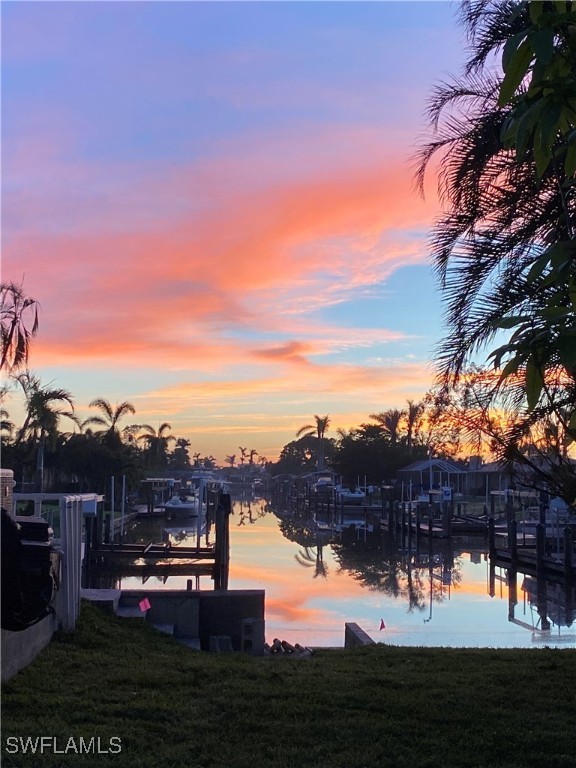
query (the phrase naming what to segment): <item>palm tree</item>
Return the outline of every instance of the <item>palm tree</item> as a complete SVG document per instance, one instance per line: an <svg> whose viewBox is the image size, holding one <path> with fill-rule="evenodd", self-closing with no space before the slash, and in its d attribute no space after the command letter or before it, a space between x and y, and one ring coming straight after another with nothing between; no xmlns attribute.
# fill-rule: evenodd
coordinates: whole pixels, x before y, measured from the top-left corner
<svg viewBox="0 0 576 768"><path fill-rule="evenodd" d="M147 441L147 452L149 460L149 464L160 467L166 465L168 461L168 447L170 442L176 441L175 436L166 434L171 428L170 423L164 422L159 427L157 431L149 425L141 425L146 429L146 433L138 436L137 440Z"/></svg>
<svg viewBox="0 0 576 768"><path fill-rule="evenodd" d="M574 338L576 323L572 291L576 276L576 198L575 175L576 116L573 97L566 97L576 78L576 41L573 34L576 12L572 3L535 3L494 0L467 0L458 6L470 43L470 54L462 76L435 88L427 110L433 137L418 153L416 179L422 191L426 170L434 159L440 159L439 190L446 211L437 221L430 240L432 258L443 290L447 333L436 351L441 383L450 388L465 380L476 355L488 351L491 364L498 372L487 395L494 405L507 389L513 391L517 413L522 415L522 431L538 428L539 421L551 416L558 419L569 441L576 442L576 361ZM499 448L500 457L525 461L512 432ZM494 68L495 55L502 54L502 76ZM490 351L498 333L506 343ZM566 500L572 504L575 495L567 490Z"/></svg>
<svg viewBox="0 0 576 768"><path fill-rule="evenodd" d="M36 335L38 328L38 304L36 300L26 296L23 290L23 285L12 282L2 282L0 286L0 296L1 300L0 315L1 349L0 370L5 370L9 373L15 372L28 362L29 352L31 339Z"/></svg>
<svg viewBox="0 0 576 768"><path fill-rule="evenodd" d="M576 203L572 178L553 157L566 152L576 125L572 98L569 116L564 118L563 133L530 123L531 115L550 115L553 124L557 115L538 102L539 95L520 82L515 98L502 99L505 78L496 76L492 56L510 41L517 44L533 22L528 3L467 1L460 4L461 19L472 44L463 75L434 89L427 112L434 136L417 154L416 181L422 191L425 174L433 158L440 158L439 191L448 211L436 222L430 241L432 257L444 294L448 332L438 349L439 370L445 381L457 381L473 357L493 340L498 329L517 328L509 344L492 353L496 364L507 358L513 362L503 378L519 372L530 355L523 343L530 339L541 352L540 368L568 360L568 374L576 377L574 356L555 349L553 339L546 340L547 319L554 318L573 335L574 313L567 292L563 312L558 304L560 248L566 253L565 280L574 280L574 227ZM576 49L571 38L575 12L568 9L563 20L550 36L549 60L556 55L563 60L566 82L571 84L576 76ZM542 4L541 31L545 28L545 16L554 11L553 4ZM530 147L531 134L540 131L539 148ZM524 115L525 142L518 138L519 125ZM574 345L572 335L566 338L567 346ZM552 158L544 168L542 158ZM530 53L530 35L525 50ZM527 374L526 390L531 377Z"/></svg>
<svg viewBox="0 0 576 768"><path fill-rule="evenodd" d="M407 400L408 407L405 413L406 421L406 443L409 454L412 452L413 441L415 430L417 429L419 420L424 411L424 403L416 403L412 400Z"/></svg>
<svg viewBox="0 0 576 768"><path fill-rule="evenodd" d="M296 437L317 437L319 444L319 454L317 464L317 469L320 471L324 469L324 441L325 435L330 423L330 419L329 415L322 417L315 415L314 416L315 423L302 426L296 433Z"/></svg>
<svg viewBox="0 0 576 768"><path fill-rule="evenodd" d="M8 437L11 437L15 427L14 423L9 420L9 413L5 408L0 408L0 432L4 432L8 433Z"/></svg>
<svg viewBox="0 0 576 768"><path fill-rule="evenodd" d="M391 446L395 446L398 442L400 435L400 429L402 421L405 415L405 412L397 409L389 409L389 410L375 414L371 414L370 418L376 421L383 432L389 437Z"/></svg>
<svg viewBox="0 0 576 768"><path fill-rule="evenodd" d="M243 447L239 447L239 449L241 453L240 464L243 465L246 458L248 454L247 449Z"/></svg>
<svg viewBox="0 0 576 768"><path fill-rule="evenodd" d="M251 467L254 463L254 457L258 455L257 451L254 449L250 449L249 454L249 464Z"/></svg>
<svg viewBox="0 0 576 768"><path fill-rule="evenodd" d="M191 444L189 440L185 438L178 438L176 441L176 445L170 457L170 466L172 466L176 469L186 469L190 467L190 458L188 453L188 449Z"/></svg>
<svg viewBox="0 0 576 768"><path fill-rule="evenodd" d="M313 548L309 546L304 546L304 551L300 550L293 558L302 566L306 568L314 568L314 574L313 578L320 576L327 579L328 571L323 559L323 545L319 543L316 547L316 552L314 553Z"/></svg>
<svg viewBox="0 0 576 768"><path fill-rule="evenodd" d="M226 461L230 466L232 468L235 466L236 456L235 454L231 455L226 456Z"/></svg>
<svg viewBox="0 0 576 768"><path fill-rule="evenodd" d="M137 411L132 403L125 401L113 407L109 401L103 398L96 398L89 403L89 407L99 408L102 413L102 416L92 416L83 422L83 426L91 424L98 425L104 427L101 433L105 442L112 447L118 447L122 444L118 425L121 419L129 413L134 415Z"/></svg>
<svg viewBox="0 0 576 768"><path fill-rule="evenodd" d="M26 439L32 444L37 444L36 485L38 491L43 493L44 485L44 458L46 441L50 438L54 439L58 433L58 424L61 417L66 417L78 425L78 420L74 412L74 406L71 393L63 389L51 389L42 385L39 378L28 371L18 375L16 379L22 388L26 399L26 415L24 423L18 433L15 443L16 447ZM69 409L54 405L58 403L68 404Z"/></svg>

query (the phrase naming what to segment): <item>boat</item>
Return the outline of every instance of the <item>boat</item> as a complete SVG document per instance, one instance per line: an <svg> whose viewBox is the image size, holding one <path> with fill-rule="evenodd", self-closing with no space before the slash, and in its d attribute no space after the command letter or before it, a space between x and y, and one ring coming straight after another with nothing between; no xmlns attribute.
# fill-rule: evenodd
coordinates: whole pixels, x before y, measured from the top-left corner
<svg viewBox="0 0 576 768"><path fill-rule="evenodd" d="M168 536L168 539L173 539L176 544L192 540L193 538L205 535L206 531L206 523L205 519L200 518L196 515L195 517L188 519L183 517L179 518L179 522L170 527L164 527L164 534Z"/></svg>
<svg viewBox="0 0 576 768"><path fill-rule="evenodd" d="M182 496L175 494L164 504L165 510L179 517L192 517L198 515L199 501L197 497Z"/></svg>
<svg viewBox="0 0 576 768"><path fill-rule="evenodd" d="M313 492L319 495L324 496L331 496L334 491L334 485L333 478L328 475L318 477L316 481L312 486Z"/></svg>
<svg viewBox="0 0 576 768"><path fill-rule="evenodd" d="M355 488L354 490L340 486L336 488L336 498L338 502L347 505L358 505L364 503L366 499L366 495L364 491L359 488Z"/></svg>

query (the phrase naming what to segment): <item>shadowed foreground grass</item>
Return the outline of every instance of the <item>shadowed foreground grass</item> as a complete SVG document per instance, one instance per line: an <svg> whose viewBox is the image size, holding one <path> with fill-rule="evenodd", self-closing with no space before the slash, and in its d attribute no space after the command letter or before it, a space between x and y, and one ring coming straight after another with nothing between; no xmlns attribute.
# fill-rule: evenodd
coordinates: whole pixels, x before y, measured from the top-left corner
<svg viewBox="0 0 576 768"><path fill-rule="evenodd" d="M219 655L190 651L142 622L106 616L84 603L76 632L59 635L31 666L3 686L2 767L115 766L123 768L303 768L310 766L325 768L452 768L561 768L576 767L576 653L572 650L539 649L521 650L399 648L379 645L348 651L318 650L311 659L255 658L241 654ZM56 747L24 754L17 737L56 737ZM81 736L87 745L92 735L101 741L86 754L77 754Z"/></svg>

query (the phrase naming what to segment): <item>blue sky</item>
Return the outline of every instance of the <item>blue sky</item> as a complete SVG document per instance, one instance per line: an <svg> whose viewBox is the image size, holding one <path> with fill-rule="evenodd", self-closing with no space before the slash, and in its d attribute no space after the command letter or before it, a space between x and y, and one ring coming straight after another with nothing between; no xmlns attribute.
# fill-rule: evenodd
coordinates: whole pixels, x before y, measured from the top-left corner
<svg viewBox="0 0 576 768"><path fill-rule="evenodd" d="M439 209L432 177L424 201L413 191L411 157L424 132L424 109L433 85L460 70L465 48L454 5L446 2L2 2L2 154L3 280L24 280L25 290L41 303L40 329L29 364L42 379L72 391L81 418L89 415L88 403L95 397L135 403L138 421L152 424L169 421L175 435L190 438L193 451L223 459L243 445L271 459L314 414L331 414L333 429L355 427L371 414L421 397L432 382L430 356L441 331L439 296L427 259L426 236ZM13 421L21 407L15 394L8 406Z"/></svg>

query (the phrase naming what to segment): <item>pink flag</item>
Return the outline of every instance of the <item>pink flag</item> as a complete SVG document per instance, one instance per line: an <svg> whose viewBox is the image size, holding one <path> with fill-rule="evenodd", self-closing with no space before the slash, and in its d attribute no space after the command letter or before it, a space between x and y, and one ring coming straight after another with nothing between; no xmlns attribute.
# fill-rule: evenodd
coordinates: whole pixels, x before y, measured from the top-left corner
<svg viewBox="0 0 576 768"><path fill-rule="evenodd" d="M144 599L139 602L139 607L142 612L143 612L151 608L151 604L146 596Z"/></svg>
<svg viewBox="0 0 576 768"><path fill-rule="evenodd" d="M385 624L383 619L381 619L380 626L380 631L384 629L385 629Z"/></svg>

